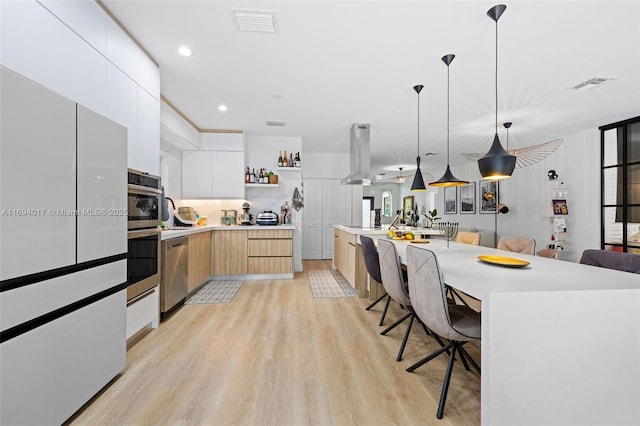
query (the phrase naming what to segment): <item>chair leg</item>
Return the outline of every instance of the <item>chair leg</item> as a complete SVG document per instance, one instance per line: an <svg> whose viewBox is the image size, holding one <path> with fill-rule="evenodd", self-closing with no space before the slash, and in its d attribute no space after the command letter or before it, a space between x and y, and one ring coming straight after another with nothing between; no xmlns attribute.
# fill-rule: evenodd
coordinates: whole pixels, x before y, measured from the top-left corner
<svg viewBox="0 0 640 426"><path fill-rule="evenodd" d="M435 358L441 354L448 351L451 347L453 347L455 343L454 342L450 342L450 343L429 355L406 369L407 372L412 372L416 369L425 364L431 360Z"/></svg>
<svg viewBox="0 0 640 426"><path fill-rule="evenodd" d="M395 322L382 332L381 331L381 335L385 335L394 328L400 324L413 315L412 313L409 313L403 317Z"/></svg>
<svg viewBox="0 0 640 426"><path fill-rule="evenodd" d="M437 419L442 419L446 401L451 376L456 352L459 346L458 342L453 344L452 356L450 356L448 366L444 380L441 395L438 409L437 414Z"/></svg>
<svg viewBox="0 0 640 426"><path fill-rule="evenodd" d="M412 312L411 317L409 323L407 327L402 341L401 346L396 359L398 362L402 360L402 356L410 333L415 316Z"/></svg>
<svg viewBox="0 0 640 426"><path fill-rule="evenodd" d="M481 368L462 346L461 344L459 349L462 356L462 353L468 360L472 365L479 375L480 373L481 375Z"/></svg>
<svg viewBox="0 0 640 426"><path fill-rule="evenodd" d="M381 316L380 323L379 321L379 326L382 326L388 310L391 300L391 296L387 295L387 300L385 306L385 307Z"/></svg>
<svg viewBox="0 0 640 426"><path fill-rule="evenodd" d="M461 345L460 345L458 353L459 353L459 357L462 362L464 367L466 371L470 371L469 365L462 349Z"/></svg>
<svg viewBox="0 0 640 426"><path fill-rule="evenodd" d="M369 310L375 306L375 305L381 301L386 297L388 296L386 292L383 295L378 298L368 306L364 309L367 310Z"/></svg>

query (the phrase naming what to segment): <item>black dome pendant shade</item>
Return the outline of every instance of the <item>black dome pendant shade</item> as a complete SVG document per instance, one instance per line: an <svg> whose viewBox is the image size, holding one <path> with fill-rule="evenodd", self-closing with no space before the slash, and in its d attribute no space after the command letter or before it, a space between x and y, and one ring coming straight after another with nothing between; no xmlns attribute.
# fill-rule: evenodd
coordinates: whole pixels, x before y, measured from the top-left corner
<svg viewBox="0 0 640 426"><path fill-rule="evenodd" d="M484 179L496 180L511 177L516 163L516 157L508 153L503 147L500 142L497 131L498 99L497 77L498 67L498 20L506 9L505 5L500 4L491 8L486 14L496 22L496 61L495 84L495 95L496 115L494 140L490 149L484 157L478 160L479 171Z"/></svg>
<svg viewBox="0 0 640 426"><path fill-rule="evenodd" d="M420 93L424 86L422 85L417 85L413 87L413 88L418 95L418 154L416 160L417 167L413 182L411 187L411 191L417 192L418 191L426 191L426 189L420 167L420 150L419 146L420 130Z"/></svg>
<svg viewBox="0 0 640 426"><path fill-rule="evenodd" d="M449 54L442 57L441 59L447 66L447 166L444 175L436 181L428 183L431 186L437 186L442 187L467 185L470 182L461 180L455 177L450 170L449 151L449 98L450 100L449 91L449 66L455 57L453 54Z"/></svg>

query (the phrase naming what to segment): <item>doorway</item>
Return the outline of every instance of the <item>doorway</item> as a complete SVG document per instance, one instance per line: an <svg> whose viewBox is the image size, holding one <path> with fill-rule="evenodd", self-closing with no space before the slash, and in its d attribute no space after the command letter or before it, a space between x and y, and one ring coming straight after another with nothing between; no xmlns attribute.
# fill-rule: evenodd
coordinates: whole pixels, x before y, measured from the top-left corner
<svg viewBox="0 0 640 426"><path fill-rule="evenodd" d="M367 196L362 198L362 227L365 228L372 227L375 225L371 223L371 213L374 209L374 196Z"/></svg>

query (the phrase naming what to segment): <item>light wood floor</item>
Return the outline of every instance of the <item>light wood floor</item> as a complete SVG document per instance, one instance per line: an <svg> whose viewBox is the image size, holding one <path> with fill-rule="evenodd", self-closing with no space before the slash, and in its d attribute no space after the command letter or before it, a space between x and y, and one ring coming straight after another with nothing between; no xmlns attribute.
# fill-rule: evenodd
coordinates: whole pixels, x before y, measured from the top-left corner
<svg viewBox="0 0 640 426"><path fill-rule="evenodd" d="M127 365L124 372L67 423L75 425L231 425L472 425L480 423L480 377L474 372L465 371L460 361L455 364L443 421L435 417L447 360L446 356L439 357L412 373L404 371L408 366L439 347L419 326L413 328L402 362L394 361L405 327L398 327L386 336L381 336L378 324L382 308L381 303L371 311L364 311L369 299L347 298L314 299L311 294L306 270L331 268L331 261L304 261L305 272L296 274L294 280L247 281L229 305L185 305L127 351ZM395 306L387 315L386 326L406 312ZM471 343L465 347L479 363L479 344Z"/></svg>

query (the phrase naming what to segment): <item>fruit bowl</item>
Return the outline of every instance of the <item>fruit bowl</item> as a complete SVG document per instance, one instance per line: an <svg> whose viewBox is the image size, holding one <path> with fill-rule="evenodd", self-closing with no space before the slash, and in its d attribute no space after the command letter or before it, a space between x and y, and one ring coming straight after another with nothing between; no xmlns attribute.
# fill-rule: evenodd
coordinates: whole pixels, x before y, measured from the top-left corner
<svg viewBox="0 0 640 426"><path fill-rule="evenodd" d="M389 239L398 240L411 240L415 239L415 235L414 233L410 231L396 230L389 230L387 234Z"/></svg>

